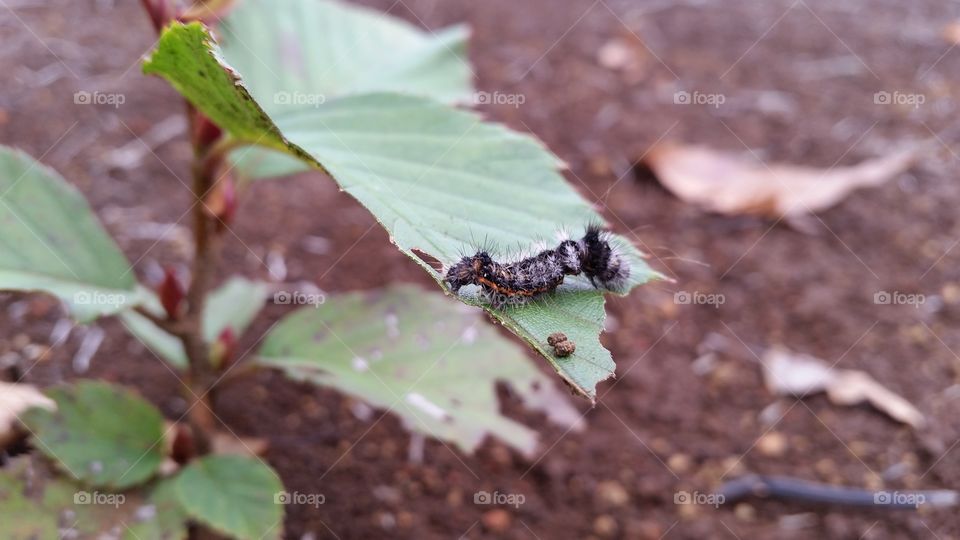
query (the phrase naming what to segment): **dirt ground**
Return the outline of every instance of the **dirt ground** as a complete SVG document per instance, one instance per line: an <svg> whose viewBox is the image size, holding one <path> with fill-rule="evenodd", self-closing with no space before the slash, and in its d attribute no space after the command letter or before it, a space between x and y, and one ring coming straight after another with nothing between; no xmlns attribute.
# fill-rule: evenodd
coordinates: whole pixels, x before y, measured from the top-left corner
<svg viewBox="0 0 960 540"><path fill-rule="evenodd" d="M409 436L393 416L360 415L354 402L337 394L263 372L222 388L215 411L238 434L269 438L268 458L291 491L326 494L323 506L288 506L287 538L662 538L957 538L960 531L955 509L921 512L827 507L758 500L716 507L674 504L677 491L712 493L722 482L751 471L872 489L934 489L960 486L960 390L960 254L955 139L947 130L956 119L960 56L940 35L944 23L960 15L960 5L932 1L884 2L811 0L650 2L625 0L368 1L363 2L432 29L463 21L474 27L471 53L481 90L525 96L524 104L483 107L489 117L540 137L570 165L569 179L613 224L651 254L651 265L677 281L645 286L627 298L610 301L611 329L604 338L618 364L618 380L601 384L599 405L580 404L590 429L571 435L522 410L517 398L502 392L505 411L542 431L542 451L529 461L492 440L471 457L428 439L422 465L408 460ZM80 186L145 280L156 275L160 263L184 262L178 229L164 236L169 224L189 225L188 146L182 134L142 154L138 168L110 166L115 148L143 149L137 138L183 111L178 96L162 81L141 76L137 60L154 42L152 31L137 2L106 0L4 0L0 7L0 142L23 148ZM713 216L674 198L631 165L661 139L692 142L778 161L828 168L883 154L906 142L939 137L944 146L916 169L879 188L858 192L816 218L814 235L766 220ZM398 253L368 213L325 180L306 175L280 182L259 182L245 198L225 251L228 271L265 279L268 261L284 257L290 280L308 280L331 292L373 288L396 282L431 283L414 263ZM868 373L926 413L930 427L918 433L867 407L837 407L821 396L798 401L775 397L765 389L755 355L775 343ZM25 379L43 385L82 376L101 377L132 385L174 417L183 411L174 376L114 321L105 320L106 338L84 374L70 366L84 332L79 328ZM3 295L0 352L21 350L29 340L46 346L60 308L45 298ZM630 65L617 71L597 64L598 52L613 39L628 45ZM524 495L524 505L499 509L473 503L477 490ZM123 93L127 100L119 107L74 104L77 90ZM921 307L874 304L873 295L882 290L926 295ZM240 346L247 351L286 310L270 305ZM926 101L918 107L875 104L874 93L921 93ZM675 291L723 294L722 306L676 304ZM725 96L720 106L673 103L676 91ZM386 262L371 270L370 257Z"/></svg>

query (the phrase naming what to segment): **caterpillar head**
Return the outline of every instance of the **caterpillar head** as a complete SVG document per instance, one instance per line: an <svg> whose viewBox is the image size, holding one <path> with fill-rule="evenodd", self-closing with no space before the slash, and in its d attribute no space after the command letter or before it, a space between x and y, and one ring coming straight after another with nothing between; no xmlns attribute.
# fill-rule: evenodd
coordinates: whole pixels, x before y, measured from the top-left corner
<svg viewBox="0 0 960 540"><path fill-rule="evenodd" d="M630 266L629 262L615 245L611 245L608 234L597 226L590 226L579 243L580 253L581 270L584 274L596 286L613 291L621 291L626 288L630 273Z"/></svg>

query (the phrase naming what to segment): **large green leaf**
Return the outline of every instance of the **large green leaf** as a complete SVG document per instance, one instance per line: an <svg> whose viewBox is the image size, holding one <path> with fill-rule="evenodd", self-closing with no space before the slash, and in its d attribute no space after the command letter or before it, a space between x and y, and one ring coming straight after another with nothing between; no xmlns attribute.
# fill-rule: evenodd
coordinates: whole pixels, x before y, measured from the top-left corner
<svg viewBox="0 0 960 540"><path fill-rule="evenodd" d="M113 493L89 490L58 475L42 462L28 456L20 456L0 470L0 539L23 540L65 538L122 538L126 540L179 540L186 537L185 519L179 506L154 495L146 497L140 492Z"/></svg>
<svg viewBox="0 0 960 540"><path fill-rule="evenodd" d="M0 289L48 292L58 297L70 306L75 317L83 321L130 307L139 301L129 263L99 223L83 196L56 172L17 150L0 146Z"/></svg>
<svg viewBox="0 0 960 540"><path fill-rule="evenodd" d="M271 116L283 115L296 116L342 96L381 91L395 91L431 97L441 101L465 101L472 93L472 71L465 53L469 32L467 26L459 25L435 33L423 31L404 21L366 8L330 0L244 0L219 25L224 57L242 74L250 92ZM242 153L246 173L257 177L281 175L307 169L303 162L263 148Z"/></svg>
<svg viewBox="0 0 960 540"><path fill-rule="evenodd" d="M310 154L309 162L321 165L345 190L365 205L391 234L391 240L442 284L442 274L416 255L417 249L448 265L476 249L478 243L498 245L505 252L517 246L526 250L542 239L553 243L558 228L580 235L588 222L603 222L599 215L556 171L561 162L533 138L481 120L477 115L451 108L426 98L380 93L344 97L293 115L278 114L276 120L295 155ZM605 314L602 295L580 279L572 279L555 294L529 305L506 310L486 309L543 354L573 387L593 400L597 383L613 375L615 364L598 340ZM206 112L210 94L224 94L193 76L193 72L220 69L219 52L202 27L176 25L167 30L147 69L172 81L190 101ZM564 359L554 357L545 338L557 330L576 337L577 353ZM631 286L657 277L625 239L616 239L632 261ZM178 62L157 62L179 48L178 42L203 43L209 50L190 49L195 54L178 56ZM478 305L467 293L461 299ZM270 122L265 114L258 123Z"/></svg>
<svg viewBox="0 0 960 540"><path fill-rule="evenodd" d="M31 409L20 416L20 420L31 432L34 445L55 462L68 474L90 486L102 486L122 489L141 483L151 477L158 470L164 455L164 429L162 416L156 408L129 390L98 381L82 381L69 386L50 389L46 394L58 404L55 411L38 408Z"/></svg>
<svg viewBox="0 0 960 540"><path fill-rule="evenodd" d="M218 531L242 540L246 539L261 540L265 538L279 538L282 531L283 508L282 485L276 473L260 460L236 456L208 456L192 462L180 472L174 481L173 492L182 507L190 517Z"/></svg>
<svg viewBox="0 0 960 540"><path fill-rule="evenodd" d="M291 95L291 104L273 99L297 92L316 95L322 100L352 94L376 91L395 91L432 97L442 101L464 100L472 94L472 71L465 54L470 30L461 24L436 33L421 30L403 20L363 7L331 0L245 0L238 4L218 26L225 58L253 85L248 88L268 112L298 106ZM300 103L300 107L311 107L311 103Z"/></svg>
<svg viewBox="0 0 960 540"><path fill-rule="evenodd" d="M441 295L410 286L400 286L365 295L358 293L332 297L317 308L303 308L287 317L271 331L257 355L259 364L281 368L291 377L333 387L398 414L411 429L456 443L463 451L472 452L489 432L530 456L536 448L536 432L501 415L494 384L499 380L513 387L530 406L545 411L551 419L568 427L578 427L580 416L564 395L526 357L523 350L483 322L479 312L448 301Z"/></svg>

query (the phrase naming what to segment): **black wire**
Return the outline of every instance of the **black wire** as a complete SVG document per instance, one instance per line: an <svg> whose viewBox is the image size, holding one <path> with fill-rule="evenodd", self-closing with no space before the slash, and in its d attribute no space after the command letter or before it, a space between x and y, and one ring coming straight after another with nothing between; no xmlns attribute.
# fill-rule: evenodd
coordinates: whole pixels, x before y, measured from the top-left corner
<svg viewBox="0 0 960 540"><path fill-rule="evenodd" d="M719 490L725 504L735 502L750 497L771 498L825 504L896 509L916 509L920 506L949 507L960 503L960 495L952 490L870 490L819 483L789 477L756 475L752 474L725 483Z"/></svg>

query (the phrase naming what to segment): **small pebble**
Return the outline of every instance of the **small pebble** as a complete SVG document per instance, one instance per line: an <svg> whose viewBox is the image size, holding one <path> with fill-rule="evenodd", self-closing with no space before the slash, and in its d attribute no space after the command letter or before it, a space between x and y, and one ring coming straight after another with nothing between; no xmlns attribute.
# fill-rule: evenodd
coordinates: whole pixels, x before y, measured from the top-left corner
<svg viewBox="0 0 960 540"><path fill-rule="evenodd" d="M786 453L788 445L786 437L780 432L772 431L763 435L757 442L757 448L760 453L768 457L781 457Z"/></svg>
<svg viewBox="0 0 960 540"><path fill-rule="evenodd" d="M597 498L606 503L617 507L622 506L629 502L629 495L625 488L618 482L614 481L604 481L599 483L596 489L596 494Z"/></svg>
<svg viewBox="0 0 960 540"><path fill-rule="evenodd" d="M741 521L747 522L751 522L755 521L756 517L756 511L754 507L750 505L745 503L741 503L736 505L734 509L734 513L737 518Z"/></svg>
<svg viewBox="0 0 960 540"><path fill-rule="evenodd" d="M397 514L396 518L396 522L399 527L404 529L408 529L413 526L415 520L413 513L402 511Z"/></svg>
<svg viewBox="0 0 960 540"><path fill-rule="evenodd" d="M494 509L485 512L481 518L484 527L491 532L499 533L503 533L509 529L511 524L511 515L506 509Z"/></svg>
<svg viewBox="0 0 960 540"><path fill-rule="evenodd" d="M667 461L668 468L676 473L683 473L688 471L693 463L691 459L687 454L678 453L670 456Z"/></svg>
<svg viewBox="0 0 960 540"><path fill-rule="evenodd" d="M618 526L616 521L611 515L600 515L594 521L593 527L595 533L602 537L612 537L616 535L618 530Z"/></svg>

